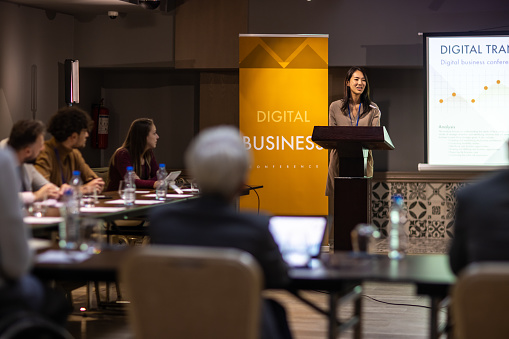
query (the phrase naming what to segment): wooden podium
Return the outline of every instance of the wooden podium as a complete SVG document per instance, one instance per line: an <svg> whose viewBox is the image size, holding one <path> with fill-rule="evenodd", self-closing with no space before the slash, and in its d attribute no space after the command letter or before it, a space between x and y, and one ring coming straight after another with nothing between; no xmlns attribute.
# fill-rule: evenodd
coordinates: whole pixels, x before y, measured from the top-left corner
<svg viewBox="0 0 509 339"><path fill-rule="evenodd" d="M334 242L335 250L352 251L351 237L350 233L355 226L360 223L371 223L371 178L365 176L368 154L369 150L392 150L394 147L385 127L328 126L315 126L313 131L312 140L321 147L328 149L336 149L339 162L339 177L334 177Z"/></svg>

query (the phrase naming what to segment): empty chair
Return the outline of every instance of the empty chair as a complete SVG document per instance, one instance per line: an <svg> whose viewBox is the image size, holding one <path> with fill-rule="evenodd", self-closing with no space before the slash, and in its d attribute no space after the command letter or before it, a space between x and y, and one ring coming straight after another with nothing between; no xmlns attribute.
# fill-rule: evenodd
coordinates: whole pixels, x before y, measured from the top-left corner
<svg viewBox="0 0 509 339"><path fill-rule="evenodd" d="M257 262L249 253L234 249L175 246L147 246L135 249L123 263L121 270L121 282L131 303L128 308L129 319L135 334L136 338L158 338L259 339L261 297L260 293L263 286L262 272Z"/></svg>
<svg viewBox="0 0 509 339"><path fill-rule="evenodd" d="M476 338L488 338L492 339L503 338L509 338L509 321L506 320L509 313L509 263L493 262L486 262L484 263L474 263L465 268L459 277L453 289L452 307L453 325L454 337L463 339Z"/></svg>

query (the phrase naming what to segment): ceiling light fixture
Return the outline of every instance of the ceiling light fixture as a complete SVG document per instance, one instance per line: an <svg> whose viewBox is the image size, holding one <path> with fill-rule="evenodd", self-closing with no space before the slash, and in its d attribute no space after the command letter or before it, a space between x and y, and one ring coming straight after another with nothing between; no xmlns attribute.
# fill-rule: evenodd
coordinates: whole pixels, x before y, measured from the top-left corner
<svg viewBox="0 0 509 339"><path fill-rule="evenodd" d="M108 15L110 19L115 19L118 17L119 13L116 11L108 11Z"/></svg>

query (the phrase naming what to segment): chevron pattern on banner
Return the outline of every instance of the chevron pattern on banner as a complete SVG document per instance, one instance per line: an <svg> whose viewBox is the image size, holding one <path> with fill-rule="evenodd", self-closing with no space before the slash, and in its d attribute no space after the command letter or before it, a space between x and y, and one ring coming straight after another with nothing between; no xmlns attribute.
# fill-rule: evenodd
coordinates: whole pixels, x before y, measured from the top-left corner
<svg viewBox="0 0 509 339"><path fill-rule="evenodd" d="M240 56L239 68L294 68L317 69L328 69L328 48L327 39L289 37L282 43L280 37L242 37L240 44L240 50L244 52Z"/></svg>

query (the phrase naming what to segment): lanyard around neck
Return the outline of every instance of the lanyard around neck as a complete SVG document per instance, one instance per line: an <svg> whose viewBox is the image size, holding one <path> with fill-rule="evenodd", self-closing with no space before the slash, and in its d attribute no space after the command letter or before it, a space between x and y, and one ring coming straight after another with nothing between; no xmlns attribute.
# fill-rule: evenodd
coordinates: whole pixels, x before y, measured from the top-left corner
<svg viewBox="0 0 509 339"><path fill-rule="evenodd" d="M65 177L62 162L57 148L55 146L54 150L59 166L61 176L62 184L68 183Z"/></svg>
<svg viewBox="0 0 509 339"><path fill-rule="evenodd" d="M356 126L358 126L360 115L361 105L362 105L360 102L359 107L358 113ZM348 104L348 112L351 124L352 127L353 125L353 123L351 117L350 111L350 107Z"/></svg>

